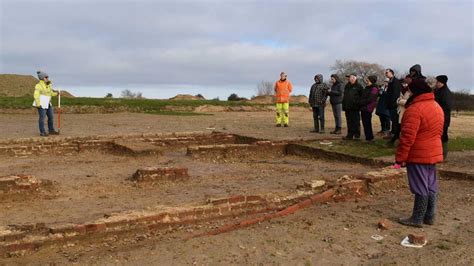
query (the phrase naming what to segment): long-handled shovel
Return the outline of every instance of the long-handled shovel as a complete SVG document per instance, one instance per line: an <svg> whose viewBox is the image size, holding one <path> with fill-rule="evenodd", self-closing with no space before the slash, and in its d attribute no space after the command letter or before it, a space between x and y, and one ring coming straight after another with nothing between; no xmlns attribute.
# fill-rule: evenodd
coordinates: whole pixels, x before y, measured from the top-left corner
<svg viewBox="0 0 474 266"><path fill-rule="evenodd" d="M58 126L58 133L60 132L61 124L61 119L60 121L61 117L61 90L59 90L58 93L58 107L57 109L58 119L57 118L58 123L57 128Z"/></svg>

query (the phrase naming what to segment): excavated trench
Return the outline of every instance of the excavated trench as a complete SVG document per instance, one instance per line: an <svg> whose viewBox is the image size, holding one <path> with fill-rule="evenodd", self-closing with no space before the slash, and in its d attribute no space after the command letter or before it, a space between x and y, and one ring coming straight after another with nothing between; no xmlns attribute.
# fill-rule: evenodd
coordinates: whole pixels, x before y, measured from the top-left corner
<svg viewBox="0 0 474 266"><path fill-rule="evenodd" d="M244 217L261 213L266 215L278 213L290 208L297 209L317 202L332 201L342 201L376 192L377 188L406 186L400 180L404 172L381 171L377 161L360 163L357 158L323 151L295 143L275 142L222 133L176 133L170 134L115 136L101 136L89 138L60 138L47 141L32 139L0 143L0 157L2 161L0 168L0 189L4 183L6 189L0 190L0 207L2 211L0 218L0 253L9 254L26 250L35 250L46 244L126 232L157 230L189 223L234 217ZM12 187L12 180L27 180L26 175L35 184L21 188Z"/></svg>

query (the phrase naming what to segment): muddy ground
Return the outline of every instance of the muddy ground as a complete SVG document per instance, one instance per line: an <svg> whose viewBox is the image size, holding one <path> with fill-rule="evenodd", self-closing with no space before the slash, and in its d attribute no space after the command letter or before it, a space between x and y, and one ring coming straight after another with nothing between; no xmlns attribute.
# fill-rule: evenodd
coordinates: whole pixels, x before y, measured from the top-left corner
<svg viewBox="0 0 474 266"><path fill-rule="evenodd" d="M431 265L472 265L474 261L474 226L472 214L474 213L472 181L441 180L440 185L440 195L437 224L421 229L409 228L393 223L393 228L387 231L377 231L377 221L382 218L395 219L410 213L412 200L407 188L391 191L352 202L323 204L314 206L287 217L268 221L251 227L219 235L185 239L196 232L212 229L214 224L207 224L200 227L190 226L158 236L151 237L139 235L131 239L122 239L110 238L99 243L95 242L78 244L74 243L60 247L49 247L31 255L19 258L11 258L2 262L41 264L53 263L62 264L70 263L104 265L175 265L179 264L196 265L226 265L230 264L251 265L266 265L270 264L289 265L353 265L357 264L380 265L392 264ZM429 243L421 249L401 247L400 242L404 236L412 232L427 233ZM377 233L385 238L377 242L370 237Z"/></svg>
<svg viewBox="0 0 474 266"><path fill-rule="evenodd" d="M130 238L110 238L88 242L73 242L63 246L44 247L35 253L19 257L0 259L0 264L95 264L166 265L187 264L208 265L237 264L243 265L268 264L323 265L332 264L369 264L474 265L474 226L473 213L474 182L469 180L441 180L437 225L416 229L404 227L393 222L393 229L380 232L376 230L378 220L388 218L394 221L399 217L409 215L412 207L412 197L407 187L384 191L357 201L316 205L292 215L216 236L183 240L196 232L203 232L232 221L226 220L185 227L156 236L140 235ZM330 180L344 174L358 173L370 170L364 166L339 162L329 163L289 156L282 158L247 158L239 162L214 162L207 160L194 160L184 155L184 149L166 152L165 157L130 157L96 151L79 153L73 156L37 156L26 158L0 157L0 174L30 174L55 181L51 194L39 195L35 198L7 199L1 202L0 225L39 222L79 222L103 216L107 212L147 208L163 204L185 204L195 201L203 202L208 196L244 193L270 192L277 193L292 190L303 181L321 177ZM62 136L71 136L216 130L276 140L325 138L331 136L308 133L312 125L312 114L308 112L292 112L290 128L274 128L272 112L215 113L211 116L163 116L133 113L65 115L62 122ZM188 167L192 179L175 184L136 187L127 179L138 168L146 166L179 166L183 164ZM19 138L37 136L36 115L8 115L0 114L2 128L0 139ZM452 118L451 136L474 136L474 117L463 116ZM428 234L428 245L421 249L411 249L400 246L400 240L410 232L423 232ZM453 153L448 163L461 170L470 170L467 159L472 157L472 152ZM385 237L382 241L375 241L370 237L376 233ZM328 130L334 126L328 111ZM374 129L379 128L374 117Z"/></svg>
<svg viewBox="0 0 474 266"><path fill-rule="evenodd" d="M365 173L369 170L366 166L341 162L328 162L305 159L294 156L274 156L270 154L258 156L249 156L235 160L216 160L211 158L193 159L186 155L186 149L179 149L157 156L144 156L136 157L115 155L99 151L83 152L67 156L53 156L45 155L23 158L1 157L0 173L8 175L19 174L30 175L50 180L54 182L52 191L42 193L3 198L0 204L2 211L0 218L0 225L19 224L27 221L31 223L81 223L101 218L112 212L132 210L142 210L159 205L170 206L201 205L209 198L227 197L233 195L287 195L296 191L297 186L314 179L330 181L345 175L353 175ZM146 167L188 167L190 178L185 181L151 183L147 182L138 183L128 180L137 169Z"/></svg>
<svg viewBox="0 0 474 266"><path fill-rule="evenodd" d="M143 133L168 132L199 131L214 130L240 134L269 139L295 139L302 138L306 139L332 137L329 133L334 127L334 121L331 110L326 112L326 134L317 134L308 132L313 128L312 112L308 111L300 111L290 112L290 128L274 128L274 112L221 112L206 116L168 116L148 114L132 113L102 114L67 114L61 116L61 132L63 136L74 136ZM13 138L35 137L39 135L37 124L37 114L0 114L1 134L0 139ZM450 137L465 136L474 136L474 116L460 116L451 118ZM373 120L373 127L376 132L380 129L378 117L374 115Z"/></svg>

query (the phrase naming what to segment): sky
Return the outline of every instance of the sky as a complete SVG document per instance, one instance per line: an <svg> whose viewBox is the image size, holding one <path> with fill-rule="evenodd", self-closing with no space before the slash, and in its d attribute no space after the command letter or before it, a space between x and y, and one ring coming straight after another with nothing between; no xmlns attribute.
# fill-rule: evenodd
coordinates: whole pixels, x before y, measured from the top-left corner
<svg viewBox="0 0 474 266"><path fill-rule="evenodd" d="M331 67L336 60L354 60L378 63L404 73L414 64L420 64L425 75L447 74L449 78L448 85L454 90L465 90L474 93L474 49L473 16L474 0L430 1L426 0L412 1L363 1L343 1L217 0L174 1L72 0L0 0L0 73L35 75L38 69L47 72L57 88L65 89L77 96L103 97L109 92L118 97L123 89L142 92L146 98L168 98L180 93L201 94L208 98L226 98L232 93L247 97L255 95L257 83L264 80L276 81L281 71L286 71L295 88L295 94L307 94L315 74L322 73L327 79L332 72Z"/></svg>

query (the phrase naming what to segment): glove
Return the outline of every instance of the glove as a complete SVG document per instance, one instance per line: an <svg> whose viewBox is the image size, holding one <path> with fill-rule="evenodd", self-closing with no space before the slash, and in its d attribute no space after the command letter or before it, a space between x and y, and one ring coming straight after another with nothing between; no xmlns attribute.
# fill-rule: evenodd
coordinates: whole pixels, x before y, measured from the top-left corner
<svg viewBox="0 0 474 266"><path fill-rule="evenodd" d="M402 165L398 163L396 163L392 165L391 168L392 169L401 169Z"/></svg>

